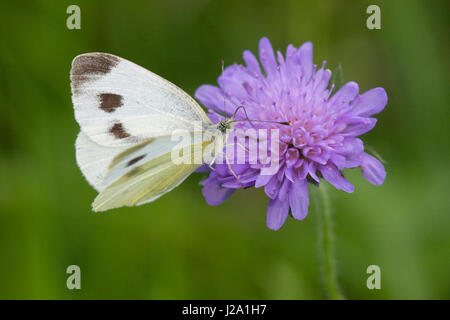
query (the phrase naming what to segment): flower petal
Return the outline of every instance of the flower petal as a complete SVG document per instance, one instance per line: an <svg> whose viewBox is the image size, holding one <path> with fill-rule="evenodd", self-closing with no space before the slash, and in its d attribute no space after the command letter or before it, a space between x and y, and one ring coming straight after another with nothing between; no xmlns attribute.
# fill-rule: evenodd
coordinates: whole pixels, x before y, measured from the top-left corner
<svg viewBox="0 0 450 320"><path fill-rule="evenodd" d="M322 76L319 81L318 79L315 89L315 92L320 93L327 88L332 74L330 70L329 69L325 69L323 72Z"/></svg>
<svg viewBox="0 0 450 320"><path fill-rule="evenodd" d="M334 147L335 150L341 154L346 155L353 155L362 153L364 150L364 146L362 140L358 138L350 137L346 137L348 138L345 138L341 145Z"/></svg>
<svg viewBox="0 0 450 320"><path fill-rule="evenodd" d="M329 103L335 107L338 108L347 106L350 102L356 98L359 92L359 87L357 83L355 82L349 82L345 84L333 95L334 96L330 99Z"/></svg>
<svg viewBox="0 0 450 320"><path fill-rule="evenodd" d="M253 89L254 83L254 79L242 65L233 64L225 68L221 76L219 76L217 81L220 85L222 89L226 91L227 96L233 101L236 99L240 101L247 99L249 94ZM223 105L223 94L222 96L222 107ZM233 107L231 111L234 111Z"/></svg>
<svg viewBox="0 0 450 320"><path fill-rule="evenodd" d="M288 215L289 211L289 201L282 201L277 198L275 199L270 199L267 210L267 226L269 229L276 230L280 229L284 223Z"/></svg>
<svg viewBox="0 0 450 320"><path fill-rule="evenodd" d="M345 157L341 155L334 153L330 155L330 161L339 169L337 170L341 170L347 167L347 162Z"/></svg>
<svg viewBox="0 0 450 320"><path fill-rule="evenodd" d="M254 76L258 76L261 75L261 70L259 64L259 63L253 53L248 50L245 50L243 54L243 59L247 66L247 70L251 72Z"/></svg>
<svg viewBox="0 0 450 320"><path fill-rule="evenodd" d="M388 102L388 98L385 89L380 87L377 87L366 92L360 95L352 104L352 111L355 115L364 116L370 116L378 113L382 111Z"/></svg>
<svg viewBox="0 0 450 320"><path fill-rule="evenodd" d="M278 196L278 194L280 187L280 182L277 177L277 175L274 175L265 186L265 188L264 189L266 194L269 198L274 199Z"/></svg>
<svg viewBox="0 0 450 320"><path fill-rule="evenodd" d="M297 148L290 148L287 150L286 157L286 164L288 168L292 167L298 160L299 158L299 152Z"/></svg>
<svg viewBox="0 0 450 320"><path fill-rule="evenodd" d="M266 185L270 180L273 176L274 175L266 175L260 174L256 179L255 184L255 188L258 188Z"/></svg>
<svg viewBox="0 0 450 320"><path fill-rule="evenodd" d="M207 115L213 124L216 124L222 120L223 120L226 118L222 116L214 111L215 110L210 109L207 111L209 111Z"/></svg>
<svg viewBox="0 0 450 320"><path fill-rule="evenodd" d="M249 168L242 173L235 172L236 176L237 174L238 179L231 173L226 177L221 179L222 183L222 187L229 188L237 189L245 187L250 187L254 185L254 181L256 180L259 170Z"/></svg>
<svg viewBox="0 0 450 320"><path fill-rule="evenodd" d="M376 118L366 118L364 121L357 124L352 125L348 126L345 130L342 131L342 134L346 136L358 136L363 134L373 129L376 124L377 120Z"/></svg>
<svg viewBox="0 0 450 320"><path fill-rule="evenodd" d="M273 76L276 74L277 70L277 64L273 50L270 41L265 37L260 40L259 45L259 55L261 63L265 71L268 76Z"/></svg>
<svg viewBox="0 0 450 320"><path fill-rule="evenodd" d="M209 205L219 205L225 201L234 191L235 189L221 187L220 182L215 178L209 178L201 184L205 187L202 189L202 193L206 201Z"/></svg>
<svg viewBox="0 0 450 320"><path fill-rule="evenodd" d="M361 167L363 176L366 180L375 185L381 185L385 181L386 173L385 169L382 163L378 160L372 156L366 153L362 154L362 162Z"/></svg>
<svg viewBox="0 0 450 320"><path fill-rule="evenodd" d="M211 85L201 85L196 91L194 96L198 100L206 107L224 113L224 102L223 93L221 89L215 86Z"/></svg>
<svg viewBox="0 0 450 320"><path fill-rule="evenodd" d="M297 49L291 44L289 44L286 50L286 63L288 64L293 63L294 58L296 53L297 53Z"/></svg>
<svg viewBox="0 0 450 320"><path fill-rule="evenodd" d="M299 170L292 168L294 167L287 167L285 171L285 177L288 179L292 182L296 182L297 178L297 171Z"/></svg>
<svg viewBox="0 0 450 320"><path fill-rule="evenodd" d="M314 162L310 162L307 166L307 171L310 177L311 176L316 182L320 182L320 180L316 173L317 168L316 167ZM299 175L299 178L302 178L302 175Z"/></svg>
<svg viewBox="0 0 450 320"><path fill-rule="evenodd" d="M340 190L343 190L351 194L354 190L354 186L347 180L342 176L340 172L335 166L331 164L328 164L324 166L320 166L319 169L323 176L325 180L326 180L336 188Z"/></svg>
<svg viewBox="0 0 450 320"><path fill-rule="evenodd" d="M302 78L303 84L304 84L308 83L311 78L313 70L313 46L311 42L306 42L299 48L297 52L298 54L298 58L301 66L302 74Z"/></svg>
<svg viewBox="0 0 450 320"><path fill-rule="evenodd" d="M296 183L291 184L291 188L289 194L289 203L291 210L292 216L296 219L301 220L305 218L308 212L309 203L308 188L307 179L297 181Z"/></svg>
<svg viewBox="0 0 450 320"><path fill-rule="evenodd" d="M288 197L290 191L291 183L289 179L284 178L284 180L283 180L278 194L278 198L283 201L287 201L287 197Z"/></svg>
<svg viewBox="0 0 450 320"><path fill-rule="evenodd" d="M204 84L198 88L194 95L197 100L201 102L204 106L213 110L221 113L232 114L236 106L233 105L229 99L225 99L225 104L224 106L223 96L224 94L222 90L218 87L207 84Z"/></svg>
<svg viewBox="0 0 450 320"><path fill-rule="evenodd" d="M202 165L194 171L197 173L203 173L211 171L211 169L208 164L204 164Z"/></svg>

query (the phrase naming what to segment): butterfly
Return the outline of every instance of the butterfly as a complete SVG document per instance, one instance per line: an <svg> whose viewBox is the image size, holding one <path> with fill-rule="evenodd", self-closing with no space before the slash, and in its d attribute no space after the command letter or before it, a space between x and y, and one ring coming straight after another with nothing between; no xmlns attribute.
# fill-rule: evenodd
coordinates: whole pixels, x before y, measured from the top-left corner
<svg viewBox="0 0 450 320"><path fill-rule="evenodd" d="M234 117L213 124L198 103L180 88L152 72L125 59L106 53L85 53L74 58L70 75L75 118L81 128L75 143L77 164L85 178L99 193L92 205L93 211L103 211L124 206L141 205L155 200L178 186L192 173L204 163L200 161L185 161L176 164L172 159L173 151L179 152L185 160L191 160L195 157L203 159L206 154L217 155L216 150L222 149L229 130L233 129ZM177 130L190 138L197 133L201 133L201 140L181 139L184 143L172 137ZM193 152L185 152L186 148Z"/></svg>

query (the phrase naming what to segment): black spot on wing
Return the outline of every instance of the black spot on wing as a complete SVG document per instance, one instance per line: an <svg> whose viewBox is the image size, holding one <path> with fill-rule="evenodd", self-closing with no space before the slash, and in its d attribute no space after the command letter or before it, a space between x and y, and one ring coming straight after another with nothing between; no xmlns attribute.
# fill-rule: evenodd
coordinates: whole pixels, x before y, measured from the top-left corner
<svg viewBox="0 0 450 320"><path fill-rule="evenodd" d="M142 172L142 168L138 166L139 167L136 167L132 169L127 173L126 174L127 177L130 178L135 176L141 173Z"/></svg>
<svg viewBox="0 0 450 320"><path fill-rule="evenodd" d="M119 123L115 123L110 129L109 132L117 139L123 139L131 136L130 135L128 132L127 133L123 126L122 123L118 122Z"/></svg>
<svg viewBox="0 0 450 320"><path fill-rule="evenodd" d="M131 160L127 163L126 167L128 167L136 163L145 157L147 155L143 154L145 155L141 155Z"/></svg>
<svg viewBox="0 0 450 320"><path fill-rule="evenodd" d="M115 111L115 110L123 105L123 97L120 95L109 93L101 93L100 95L99 93L100 102L100 106L99 108L106 112L111 113Z"/></svg>
<svg viewBox="0 0 450 320"><path fill-rule="evenodd" d="M97 76L101 76L109 73L113 67L114 67L119 63L120 59L113 55L105 53L89 53L87 54L79 55L72 61L71 78L72 90L74 94L78 93L78 90L81 85L87 81L91 80Z"/></svg>
<svg viewBox="0 0 450 320"><path fill-rule="evenodd" d="M124 159L130 155L135 153L154 141L156 139L150 138L134 146L127 149L121 153L116 156L111 162L109 166L109 169L113 168L116 165Z"/></svg>

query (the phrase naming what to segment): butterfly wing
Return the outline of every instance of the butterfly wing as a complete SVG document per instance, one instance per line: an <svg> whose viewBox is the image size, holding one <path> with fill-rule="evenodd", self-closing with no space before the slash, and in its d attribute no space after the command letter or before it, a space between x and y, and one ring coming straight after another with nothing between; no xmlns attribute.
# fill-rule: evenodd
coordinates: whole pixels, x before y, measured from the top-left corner
<svg viewBox="0 0 450 320"><path fill-rule="evenodd" d="M148 158L146 151L152 148L158 148L158 141L154 141L136 151L128 152L126 151L119 155L113 160L114 166L111 170L110 176L105 181L112 179L113 182L103 189L94 201L93 206L93 211L103 211L124 206L128 206L139 205L153 201L175 188L180 184L194 171L202 164L195 161L195 159L201 156L203 148L211 144L210 140L187 145L188 149L183 146L179 146L179 149L173 149L177 152L179 151L181 163L177 164L172 159L172 151ZM136 158L140 159L132 164L132 169L123 174L126 164ZM162 141L161 145L165 144L166 141Z"/></svg>
<svg viewBox="0 0 450 320"><path fill-rule="evenodd" d="M116 56L104 53L88 53L77 56L72 62L71 77L72 100L74 105L75 117L85 135L97 144L108 147L129 147L151 138L170 135L175 130L200 131L212 124L209 119L195 100L175 85L153 73L131 62Z"/></svg>
<svg viewBox="0 0 450 320"><path fill-rule="evenodd" d="M76 147L76 157L77 163L86 180L98 191L102 191L105 187L103 181L108 172L108 167L115 157L126 149L126 147L106 147L98 144L91 140L87 135L82 132L80 132L77 137L75 145Z"/></svg>

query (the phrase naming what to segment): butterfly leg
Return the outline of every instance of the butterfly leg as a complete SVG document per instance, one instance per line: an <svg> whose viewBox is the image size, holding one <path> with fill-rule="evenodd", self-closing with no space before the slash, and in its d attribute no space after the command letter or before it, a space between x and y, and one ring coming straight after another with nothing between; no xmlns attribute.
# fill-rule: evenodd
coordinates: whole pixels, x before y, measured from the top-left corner
<svg viewBox="0 0 450 320"><path fill-rule="evenodd" d="M227 166L229 170L238 182L244 187L244 185L240 180L238 176L236 174L232 168L228 158L227 154L222 152L225 156L225 160L227 164ZM229 143L231 144L226 144L224 147L232 146L237 145L237 146L242 148L244 151L249 152L249 151L246 147L239 143Z"/></svg>
<svg viewBox="0 0 450 320"><path fill-rule="evenodd" d="M230 162L229 164L229 160L226 154L225 155L225 160L227 164L227 166L229 170L235 178L241 185L243 188L244 186L244 185L240 180L239 178L231 167Z"/></svg>
<svg viewBox="0 0 450 320"><path fill-rule="evenodd" d="M217 154L216 154L212 161L209 164L209 166L212 171L216 171L216 169L212 167L212 166L216 159L218 155L225 155L225 161L227 165L228 169L239 183L244 187L244 185L240 180L238 176L234 171L232 168L228 158L226 154L227 153L221 152Z"/></svg>
<svg viewBox="0 0 450 320"><path fill-rule="evenodd" d="M217 156L220 155L225 155L225 161L227 165L228 169L239 183L244 187L244 185L240 180L238 176L234 171L231 166L229 159L226 153L222 152L218 153L217 153L209 164L209 168L213 171L216 171L216 169L212 166L216 160ZM237 143L233 144L226 144L224 147L226 148L227 146L234 145L232 146L237 145L247 152L250 151L241 144Z"/></svg>
<svg viewBox="0 0 450 320"><path fill-rule="evenodd" d="M232 143L224 145L225 148L229 147L227 146L232 146L236 145L242 148L244 151L249 152L249 151L246 147L239 143Z"/></svg>
<svg viewBox="0 0 450 320"><path fill-rule="evenodd" d="M216 159L216 155L209 164L209 167L212 171L216 171L217 170L213 167L212 166L214 163Z"/></svg>

